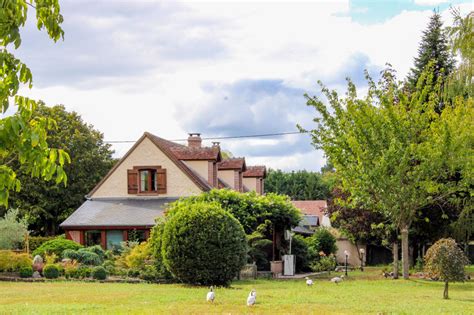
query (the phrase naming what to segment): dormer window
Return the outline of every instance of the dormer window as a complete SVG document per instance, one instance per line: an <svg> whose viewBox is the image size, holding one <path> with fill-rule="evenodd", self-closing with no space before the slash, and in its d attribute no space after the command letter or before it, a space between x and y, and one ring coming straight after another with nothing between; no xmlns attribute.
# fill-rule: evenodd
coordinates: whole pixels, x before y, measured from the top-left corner
<svg viewBox="0 0 474 315"><path fill-rule="evenodd" d="M161 168L161 166L155 166L151 167L147 166L137 166L132 170L128 170L128 194L166 194L166 169Z"/></svg>

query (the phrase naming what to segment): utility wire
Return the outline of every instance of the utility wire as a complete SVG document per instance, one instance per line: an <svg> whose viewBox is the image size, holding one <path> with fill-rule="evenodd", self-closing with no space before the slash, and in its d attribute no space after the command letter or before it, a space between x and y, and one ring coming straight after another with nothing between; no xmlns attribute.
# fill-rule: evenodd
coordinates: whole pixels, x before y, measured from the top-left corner
<svg viewBox="0 0 474 315"><path fill-rule="evenodd" d="M245 135L227 136L205 137L202 138L202 140L214 140L231 139L252 138L272 137L277 136L281 136L295 134L302 134L302 132L296 131L292 132L287 132L275 133L263 134ZM135 140L112 140L110 141L105 141L103 142L110 143L133 143L137 141ZM172 139L168 141L187 141L187 139Z"/></svg>

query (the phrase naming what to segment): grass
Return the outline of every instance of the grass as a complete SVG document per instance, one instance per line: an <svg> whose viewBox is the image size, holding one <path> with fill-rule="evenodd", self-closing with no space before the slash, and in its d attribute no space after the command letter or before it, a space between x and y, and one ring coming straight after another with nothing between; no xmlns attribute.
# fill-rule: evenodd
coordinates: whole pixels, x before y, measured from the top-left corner
<svg viewBox="0 0 474 315"><path fill-rule="evenodd" d="M306 287L304 280L273 280L235 281L230 288L216 288L216 302L211 305L204 300L208 289L203 287L194 287L176 284L125 284L66 282L33 283L9 282L0 283L0 314L24 314L79 313L96 314L100 313L117 314L153 314L162 313L173 314L192 313L196 314L211 313L239 314L243 313L290 314L418 314L474 314L474 282L450 284L450 300L442 300L443 283L420 280L390 280L382 278L379 274L380 268L370 268L365 272L351 272L348 280L337 285L328 281L328 277L316 278L313 287ZM245 305L246 297L253 287L257 292L257 305L251 309Z"/></svg>

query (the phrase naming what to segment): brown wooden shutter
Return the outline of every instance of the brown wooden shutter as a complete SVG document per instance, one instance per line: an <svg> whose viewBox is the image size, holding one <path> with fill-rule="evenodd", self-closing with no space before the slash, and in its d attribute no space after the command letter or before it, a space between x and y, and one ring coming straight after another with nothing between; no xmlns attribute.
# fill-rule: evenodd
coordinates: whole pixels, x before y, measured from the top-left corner
<svg viewBox="0 0 474 315"><path fill-rule="evenodd" d="M156 170L157 174L157 192L160 194L166 194L167 190L167 186L166 169L158 169Z"/></svg>
<svg viewBox="0 0 474 315"><path fill-rule="evenodd" d="M138 192L138 171L136 170L127 170L127 176L128 190L128 194L137 194Z"/></svg>

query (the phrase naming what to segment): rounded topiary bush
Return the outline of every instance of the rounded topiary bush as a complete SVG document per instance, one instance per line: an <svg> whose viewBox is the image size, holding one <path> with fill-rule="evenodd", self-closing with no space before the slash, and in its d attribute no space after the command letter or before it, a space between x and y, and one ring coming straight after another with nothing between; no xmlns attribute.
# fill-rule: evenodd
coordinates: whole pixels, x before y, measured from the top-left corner
<svg viewBox="0 0 474 315"><path fill-rule="evenodd" d="M455 239L448 238L446 239L440 239L428 249L424 258L425 262L424 269L425 273L432 279L439 279L445 283L443 298L448 299L448 283L458 281L463 282L465 279L465 272L464 267L470 262L454 240Z"/></svg>
<svg viewBox="0 0 474 315"><path fill-rule="evenodd" d="M29 278L33 276L33 268L30 266L25 266L21 268L19 272L21 278Z"/></svg>
<svg viewBox="0 0 474 315"><path fill-rule="evenodd" d="M51 279L55 279L59 277L59 269L56 265L50 264L48 265L46 265L43 269L43 274L46 278Z"/></svg>
<svg viewBox="0 0 474 315"><path fill-rule="evenodd" d="M246 237L242 225L228 212L223 210L218 204L204 202L188 203L182 203L169 210L162 237L162 251L163 261L166 266L177 279L186 283L207 285L211 284L218 285L227 285L237 274L246 262Z"/></svg>
<svg viewBox="0 0 474 315"><path fill-rule="evenodd" d="M94 267L92 271L92 277L97 280L105 280L107 276L107 273L104 267L100 266L96 266L98 267Z"/></svg>

